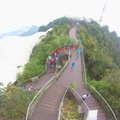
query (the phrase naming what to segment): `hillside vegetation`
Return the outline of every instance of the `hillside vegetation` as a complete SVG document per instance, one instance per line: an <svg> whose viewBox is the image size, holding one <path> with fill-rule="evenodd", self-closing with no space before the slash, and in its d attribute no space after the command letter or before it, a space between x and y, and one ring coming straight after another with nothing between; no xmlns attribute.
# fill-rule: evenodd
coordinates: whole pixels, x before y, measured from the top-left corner
<svg viewBox="0 0 120 120"><path fill-rule="evenodd" d="M48 32L47 36L44 38L42 40L39 44L35 46L32 52L32 54L30 58L28 63L25 65L23 73L18 74L18 78L16 82L16 84L20 84L25 83L30 81L30 78L34 77L40 74L44 71L46 62L46 60L51 51L55 49L56 48L58 48L65 45L66 43L67 45L70 41L70 37L69 39L68 33L70 26L68 21L66 21L64 22L61 23L63 24L57 24L53 22L52 24L54 24L53 29L52 31ZM61 22L62 20L62 19L61 17ZM46 28L48 28L47 25ZM64 17L63 19L64 21ZM49 24L48 25L49 27Z"/></svg>
<svg viewBox="0 0 120 120"><path fill-rule="evenodd" d="M30 91L26 91L22 89L12 85L13 84L9 84L6 88L1 88L0 91L0 120L21 120L25 119L25 116L27 108L30 102L35 94L36 93L34 93Z"/></svg>
<svg viewBox="0 0 120 120"><path fill-rule="evenodd" d="M85 21L79 21L78 29L77 32L77 36L81 41L83 46L86 66L87 72L87 77L89 81L89 83L95 87L106 99L109 103L115 112L119 120L120 118L120 92L119 94L120 88L120 39L115 32L109 32L109 30L107 26L100 27L95 21L88 22L84 20ZM34 77L40 74L44 71L44 67L46 62L47 57L52 50L58 47L64 46L66 44L70 43L70 38L68 37L68 33L71 26L70 22L67 18L63 17L63 18L58 19L50 23L46 26L41 26L38 31L45 31L52 27L53 27L52 31L48 32L47 36L44 38L42 40L39 44L35 46L28 62L25 66L23 72L19 74L17 80L14 84L10 84L5 88L0 87L0 120L21 120L25 118L27 107L30 102L35 94L34 92L24 90L17 86L30 82L30 78Z"/></svg>
<svg viewBox="0 0 120 120"><path fill-rule="evenodd" d="M0 87L0 120L24 120L26 115L27 108L30 102L33 98L35 94L34 92L25 90L19 87L21 85L25 84L26 82L30 82L30 78L36 76L40 74L44 71L46 60L50 52L54 49L58 47L64 46L64 45L69 43L70 41L70 37L69 39L68 33L70 26L69 20L64 22L61 23L63 24L54 24L52 31L48 32L47 36L44 38L42 40L39 44L35 46L33 50L29 60L27 64L26 64L22 73L18 74L18 78L16 82L14 84L10 84L5 88ZM61 20L62 22L62 17ZM2 85L1 83L0 85Z"/></svg>
<svg viewBox="0 0 120 120"><path fill-rule="evenodd" d="M46 31L50 28L52 28L57 25L69 24L69 23L71 20L65 17L63 17L61 18L55 19L55 20L49 23L45 26L44 25L39 27L39 31L42 32Z"/></svg>
<svg viewBox="0 0 120 120"><path fill-rule="evenodd" d="M79 25L78 31L77 33L78 37L81 41L83 45L85 61L87 70L87 77L89 81L89 83L95 87L105 98L111 106L119 119L120 119L120 114L119 116L120 110L120 39L115 32L109 32L108 26L105 26L101 27L94 21L89 22L85 21L81 21Z"/></svg>

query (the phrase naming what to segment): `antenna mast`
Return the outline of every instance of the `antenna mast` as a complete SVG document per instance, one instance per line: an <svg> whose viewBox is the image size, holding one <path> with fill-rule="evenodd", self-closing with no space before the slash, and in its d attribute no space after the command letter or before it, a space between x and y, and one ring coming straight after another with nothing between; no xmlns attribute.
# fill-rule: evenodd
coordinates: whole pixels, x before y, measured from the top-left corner
<svg viewBox="0 0 120 120"><path fill-rule="evenodd" d="M104 12L106 8L107 2L107 0L106 0L104 4L104 6L102 10L102 13L100 18L99 23L100 24L102 20Z"/></svg>

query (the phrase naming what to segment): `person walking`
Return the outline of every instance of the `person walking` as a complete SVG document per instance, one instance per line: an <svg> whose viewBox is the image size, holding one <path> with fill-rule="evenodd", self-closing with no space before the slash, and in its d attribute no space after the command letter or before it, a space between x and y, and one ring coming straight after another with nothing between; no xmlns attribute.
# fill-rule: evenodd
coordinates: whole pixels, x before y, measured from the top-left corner
<svg viewBox="0 0 120 120"><path fill-rule="evenodd" d="M76 51L77 59L79 57L80 53L80 48L77 48Z"/></svg>
<svg viewBox="0 0 120 120"><path fill-rule="evenodd" d="M82 100L84 101L91 96L88 94L86 94L82 96Z"/></svg>
<svg viewBox="0 0 120 120"><path fill-rule="evenodd" d="M72 70L75 66L75 64L74 60L71 64L71 68Z"/></svg>
<svg viewBox="0 0 120 120"><path fill-rule="evenodd" d="M30 83L28 89L30 92L33 88L33 87L32 83Z"/></svg>

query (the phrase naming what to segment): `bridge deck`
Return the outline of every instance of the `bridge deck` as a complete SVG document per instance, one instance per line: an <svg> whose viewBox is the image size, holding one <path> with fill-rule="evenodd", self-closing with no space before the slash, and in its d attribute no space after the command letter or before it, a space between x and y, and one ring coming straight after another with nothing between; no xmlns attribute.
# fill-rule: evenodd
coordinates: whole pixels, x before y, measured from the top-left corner
<svg viewBox="0 0 120 120"><path fill-rule="evenodd" d="M66 89L71 82L76 82L76 86L77 85L75 89L78 93L81 96L88 93L90 94L89 91L87 91L82 80L81 59L80 55L78 59L76 56L76 55L75 51L72 55L70 62L66 69L59 79L48 89L39 101L36 106L30 119L28 120L57 120L58 116L58 111L60 103L62 99L62 97ZM103 111L97 102L91 94L90 97L85 101L88 106L89 109L92 110L98 110L97 115L97 116L96 120L106 120L106 119L105 115ZM85 113L88 114L88 111L84 104L82 102L82 106ZM73 60L76 63L74 68L72 70L70 64ZM78 101L82 101L81 100L73 91L73 93ZM74 27L70 32L74 35L73 33L74 31L74 34L76 30Z"/></svg>

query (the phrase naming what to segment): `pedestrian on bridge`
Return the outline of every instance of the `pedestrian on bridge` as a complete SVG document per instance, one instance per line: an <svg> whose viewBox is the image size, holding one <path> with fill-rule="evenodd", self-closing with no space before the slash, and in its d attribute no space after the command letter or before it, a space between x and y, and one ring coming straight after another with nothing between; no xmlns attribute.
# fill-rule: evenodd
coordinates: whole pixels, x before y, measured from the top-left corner
<svg viewBox="0 0 120 120"><path fill-rule="evenodd" d="M76 51L77 59L79 57L80 53L80 48L77 48Z"/></svg>
<svg viewBox="0 0 120 120"><path fill-rule="evenodd" d="M72 70L75 66L75 64L74 60L71 64L71 68Z"/></svg>
<svg viewBox="0 0 120 120"><path fill-rule="evenodd" d="M88 94L86 94L82 96L83 101L84 101L91 96Z"/></svg>

